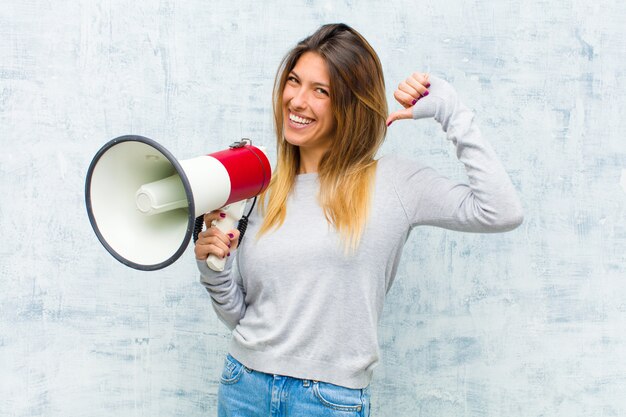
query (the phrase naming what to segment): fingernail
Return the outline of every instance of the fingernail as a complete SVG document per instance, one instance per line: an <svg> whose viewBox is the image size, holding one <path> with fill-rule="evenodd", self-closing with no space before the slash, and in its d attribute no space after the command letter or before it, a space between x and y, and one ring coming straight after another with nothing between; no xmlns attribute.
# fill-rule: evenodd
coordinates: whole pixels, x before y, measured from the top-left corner
<svg viewBox="0 0 626 417"><path fill-rule="evenodd" d="M231 244L226 245L230 248L231 246Z"/></svg>
<svg viewBox="0 0 626 417"><path fill-rule="evenodd" d="M227 256L230 256L230 252L228 252Z"/></svg>
<svg viewBox="0 0 626 417"><path fill-rule="evenodd" d="M429 95L429 92L427 91L425 91L423 95L424 97Z"/></svg>
<svg viewBox="0 0 626 417"><path fill-rule="evenodd" d="M414 105L415 105L417 101L417 99L415 99L411 102L413 106Z"/></svg>
<svg viewBox="0 0 626 417"><path fill-rule="evenodd" d="M234 234L230 233L228 233L228 235L230 238L234 238Z"/></svg>
<svg viewBox="0 0 626 417"><path fill-rule="evenodd" d="M390 121L387 123L387 127L389 127L392 123L394 121Z"/></svg>
<svg viewBox="0 0 626 417"><path fill-rule="evenodd" d="M223 218L227 217L226 216L226 214L224 213L220 213L220 217Z"/></svg>
<svg viewBox="0 0 626 417"><path fill-rule="evenodd" d="M428 88L432 85L429 83L428 83L426 84L426 88Z"/></svg>

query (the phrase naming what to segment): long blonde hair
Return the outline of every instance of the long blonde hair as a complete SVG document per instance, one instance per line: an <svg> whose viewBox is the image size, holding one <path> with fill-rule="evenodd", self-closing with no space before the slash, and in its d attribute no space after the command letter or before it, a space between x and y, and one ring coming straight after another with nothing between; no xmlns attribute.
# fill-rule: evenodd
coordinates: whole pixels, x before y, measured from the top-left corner
<svg viewBox="0 0 626 417"><path fill-rule="evenodd" d="M284 58L278 70L274 85L273 97L278 159L276 168L269 186L260 199L260 205L264 218L258 236L282 225L287 213L286 203L299 169L300 160L299 148L285 141L283 134L283 102L282 95L289 74L301 56L306 52L315 52L326 62L330 77L331 105L336 124L336 132L329 150L322 157L318 167L318 176L320 187L318 198L328 222L335 227L343 239L347 250L357 248L368 218L376 165L375 156L384 139L386 132L387 105L382 67L376 53L367 41L355 30L344 24L329 24L321 27L313 34L299 42Z"/></svg>

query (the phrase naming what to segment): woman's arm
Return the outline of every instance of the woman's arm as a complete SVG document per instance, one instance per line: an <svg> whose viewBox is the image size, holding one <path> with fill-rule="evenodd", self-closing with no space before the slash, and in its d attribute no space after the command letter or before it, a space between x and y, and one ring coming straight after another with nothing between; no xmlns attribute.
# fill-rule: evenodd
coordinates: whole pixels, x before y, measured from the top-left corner
<svg viewBox="0 0 626 417"><path fill-rule="evenodd" d="M233 230L228 234L223 233L215 227L211 226L212 222L220 218L221 212L217 210L204 216L207 229L199 234L195 247L195 252L198 268L201 274L201 282L211 297L213 307L221 321L231 330L235 328L245 313L246 308L245 295L241 278L234 265L239 237L239 230ZM207 267L206 259L211 254L227 259L223 272L216 272Z"/></svg>
<svg viewBox="0 0 626 417"><path fill-rule="evenodd" d="M523 220L523 211L515 190L506 172L489 143L482 136L474 121L474 114L460 101L454 88L444 80L431 76L426 82L430 84L427 97L420 93L416 96L417 102L411 107L404 104L406 108L389 116L391 121L409 117L416 119L432 117L439 122L447 137L456 147L458 159L464 164L470 184L457 183L439 174L431 168L416 165L398 164L395 187L411 225L431 225L456 230L475 232L500 232L515 229Z"/></svg>
<svg viewBox="0 0 626 417"><path fill-rule="evenodd" d="M222 272L216 272L208 268L205 260L197 260L197 265L201 274L200 281L211 297L213 308L222 322L231 330L235 328L245 313L246 309L244 289L238 271L233 267L235 254L234 252L226 262L226 266Z"/></svg>

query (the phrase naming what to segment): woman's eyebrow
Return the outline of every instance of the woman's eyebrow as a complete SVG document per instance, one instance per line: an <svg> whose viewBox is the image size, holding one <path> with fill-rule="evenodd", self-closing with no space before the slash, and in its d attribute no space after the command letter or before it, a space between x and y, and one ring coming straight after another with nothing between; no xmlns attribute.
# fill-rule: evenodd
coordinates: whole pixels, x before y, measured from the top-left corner
<svg viewBox="0 0 626 417"><path fill-rule="evenodd" d="M330 88L330 85L320 82L313 82L312 84L316 85L317 86L322 86L326 88ZM290 70L290 74L294 75L296 78L300 79L300 77L296 72L292 70L291 72Z"/></svg>

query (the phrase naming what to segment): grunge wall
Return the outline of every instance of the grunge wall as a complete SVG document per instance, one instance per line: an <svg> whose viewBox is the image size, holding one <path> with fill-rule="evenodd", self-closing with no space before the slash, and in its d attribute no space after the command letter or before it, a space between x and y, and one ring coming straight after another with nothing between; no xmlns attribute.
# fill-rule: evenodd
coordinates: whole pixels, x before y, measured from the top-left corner
<svg viewBox="0 0 626 417"><path fill-rule="evenodd" d="M191 247L176 264L154 273L129 270L109 256L94 236L86 215L83 192L85 173L93 155L108 139L132 132L157 140L182 159L221 149L240 137L250 137L274 151L270 102L274 73L284 52L323 23L343 21L361 31L377 50L384 65L391 110L395 86L413 71L429 71L450 81L471 109L509 172L525 206L525 224L511 233L495 235L465 234L426 227L415 230L406 246L396 283L389 294L379 333L383 357L372 384L374 416L626 416L626 116L625 84L626 8L620 1L414 1L180 1L2 1L0 15L0 416L215 416L219 375L230 336L212 311L207 294L199 283ZM435 121L401 122L392 124L382 153L401 153L426 162L447 175L464 180L464 171Z"/></svg>

